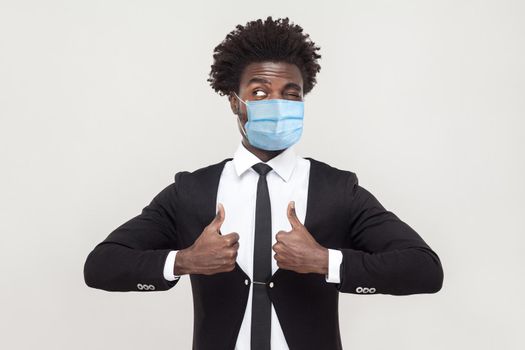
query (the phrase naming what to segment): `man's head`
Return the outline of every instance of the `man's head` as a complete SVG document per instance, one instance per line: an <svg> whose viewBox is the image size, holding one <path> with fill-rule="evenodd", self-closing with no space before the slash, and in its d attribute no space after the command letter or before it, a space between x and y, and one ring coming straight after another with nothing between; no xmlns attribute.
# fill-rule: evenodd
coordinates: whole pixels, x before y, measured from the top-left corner
<svg viewBox="0 0 525 350"><path fill-rule="evenodd" d="M309 35L304 33L301 27L290 22L288 18L274 20L269 16L265 21L259 20L249 22L244 26L238 24L214 50L214 60L208 80L213 89L221 95L228 95L233 113L239 114L243 127L247 120L246 107L234 96L234 92L243 100L283 99L301 101L306 94L310 92L316 83L316 75L320 70L320 66L317 61L321 56L316 52L320 49L310 40Z"/></svg>

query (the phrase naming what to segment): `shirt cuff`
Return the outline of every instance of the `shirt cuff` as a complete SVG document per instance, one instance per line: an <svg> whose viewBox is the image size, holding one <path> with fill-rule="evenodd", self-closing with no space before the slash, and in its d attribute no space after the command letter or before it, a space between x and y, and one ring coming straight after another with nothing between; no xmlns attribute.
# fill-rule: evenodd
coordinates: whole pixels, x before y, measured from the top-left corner
<svg viewBox="0 0 525 350"><path fill-rule="evenodd" d="M169 281L174 281L180 278L180 275L175 275L173 272L175 261L177 250L173 250L168 253L165 263L163 273L165 279Z"/></svg>
<svg viewBox="0 0 525 350"><path fill-rule="evenodd" d="M343 256L341 251L336 249L328 249L329 256L328 259L328 273L325 277L326 281L332 283L340 283L340 267L342 262Z"/></svg>

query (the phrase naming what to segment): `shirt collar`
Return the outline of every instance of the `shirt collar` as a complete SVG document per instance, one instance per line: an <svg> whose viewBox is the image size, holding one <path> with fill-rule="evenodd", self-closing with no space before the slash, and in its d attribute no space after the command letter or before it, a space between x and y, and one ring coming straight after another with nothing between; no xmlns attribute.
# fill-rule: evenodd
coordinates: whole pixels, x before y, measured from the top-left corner
<svg viewBox="0 0 525 350"><path fill-rule="evenodd" d="M292 145L278 155L269 160L266 164L272 167L273 170L286 182L289 180L297 162L297 156L293 145ZM251 168L255 164L262 162L259 158L252 153L240 141L238 146L234 154L233 162L236 172L239 177L247 170Z"/></svg>

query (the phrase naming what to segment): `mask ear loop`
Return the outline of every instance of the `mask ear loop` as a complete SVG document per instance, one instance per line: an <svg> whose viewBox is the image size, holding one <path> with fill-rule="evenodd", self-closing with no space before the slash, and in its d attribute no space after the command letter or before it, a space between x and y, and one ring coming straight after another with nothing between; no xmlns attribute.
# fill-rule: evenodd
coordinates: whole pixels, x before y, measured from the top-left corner
<svg viewBox="0 0 525 350"><path fill-rule="evenodd" d="M242 100L236 93L234 90L233 92L235 95L239 100L240 101L246 105L248 104Z"/></svg>
<svg viewBox="0 0 525 350"><path fill-rule="evenodd" d="M244 129L240 120L239 113L240 115L240 108L237 108L237 121L238 125L241 130L242 133L247 140L248 138L246 131ZM242 100L236 93L234 90L233 92L238 99L240 101L246 105L248 104Z"/></svg>

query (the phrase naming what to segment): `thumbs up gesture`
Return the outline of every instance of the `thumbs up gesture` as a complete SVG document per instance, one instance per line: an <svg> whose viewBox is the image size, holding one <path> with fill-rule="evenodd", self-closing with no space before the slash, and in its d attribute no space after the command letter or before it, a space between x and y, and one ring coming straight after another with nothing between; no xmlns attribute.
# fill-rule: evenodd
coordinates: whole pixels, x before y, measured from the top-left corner
<svg viewBox="0 0 525 350"><path fill-rule="evenodd" d="M219 202L217 214L212 221L206 226L201 234L189 248L181 250L177 252L174 270L175 275L188 274L202 274L209 275L218 273L231 271L235 268L235 264L239 245L239 233L233 232L226 235L222 235L220 230L225 218L225 211L223 205Z"/></svg>
<svg viewBox="0 0 525 350"><path fill-rule="evenodd" d="M277 241L272 248L275 253L273 258L277 261L277 265L281 268L294 271L300 273L311 273L328 274L328 249L322 246L317 242L298 218L295 209L295 202L291 201L288 205L287 210L287 216L292 228L291 231L280 230L275 236Z"/></svg>

